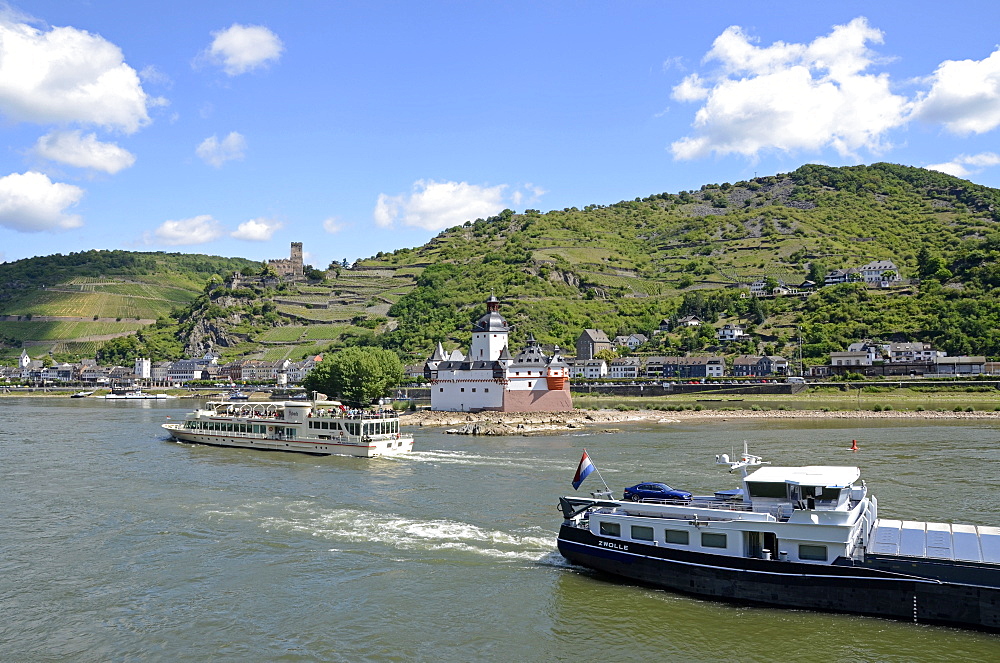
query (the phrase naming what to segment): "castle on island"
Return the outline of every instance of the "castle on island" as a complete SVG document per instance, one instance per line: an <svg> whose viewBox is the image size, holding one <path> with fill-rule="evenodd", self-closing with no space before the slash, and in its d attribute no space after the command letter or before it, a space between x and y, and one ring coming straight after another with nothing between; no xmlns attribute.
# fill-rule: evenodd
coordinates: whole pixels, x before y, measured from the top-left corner
<svg viewBox="0 0 1000 663"><path fill-rule="evenodd" d="M533 336L529 336L526 347L515 357L511 356L508 346L510 327L499 311L500 302L493 294L486 302L487 312L472 326L472 338L469 355L465 357L458 349L447 355L441 343L425 364L424 375L431 384L431 409L438 411L493 411L506 412L567 411L573 409L569 388L569 367L560 355L558 345L551 356L547 356Z"/></svg>

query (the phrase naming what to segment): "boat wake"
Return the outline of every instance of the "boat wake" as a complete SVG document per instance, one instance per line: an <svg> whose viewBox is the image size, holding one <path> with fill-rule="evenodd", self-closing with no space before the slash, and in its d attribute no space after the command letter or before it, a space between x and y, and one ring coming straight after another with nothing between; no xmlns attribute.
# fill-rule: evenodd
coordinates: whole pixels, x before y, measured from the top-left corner
<svg viewBox="0 0 1000 663"><path fill-rule="evenodd" d="M493 456L461 451L428 450L430 451L415 451L403 457L396 457L404 462L432 463L492 467L504 467L521 469L536 470L542 467L548 467L558 470L566 467L566 461L558 459L520 458L513 458L509 455L498 454Z"/></svg>
<svg viewBox="0 0 1000 663"><path fill-rule="evenodd" d="M287 515L265 518L260 524L269 531L303 533L328 540L339 550L349 549L351 544L361 541L380 544L395 550L470 553L490 558L515 562L540 561L554 554L555 541L553 535L541 530L516 533L488 529L454 520L420 520L392 514L377 514L355 509L322 509L313 504L300 502L289 506Z"/></svg>

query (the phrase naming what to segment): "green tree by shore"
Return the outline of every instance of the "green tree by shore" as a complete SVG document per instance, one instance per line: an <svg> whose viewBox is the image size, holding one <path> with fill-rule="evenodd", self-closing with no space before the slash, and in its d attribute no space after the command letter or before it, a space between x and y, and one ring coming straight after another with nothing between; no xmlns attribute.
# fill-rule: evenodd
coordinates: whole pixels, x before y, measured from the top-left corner
<svg viewBox="0 0 1000 663"><path fill-rule="evenodd" d="M365 347L349 347L326 358L306 376L303 383L308 392L316 391L341 398L352 405L365 406L388 394L390 389L399 385L403 378L404 368L396 353L379 348Z"/></svg>

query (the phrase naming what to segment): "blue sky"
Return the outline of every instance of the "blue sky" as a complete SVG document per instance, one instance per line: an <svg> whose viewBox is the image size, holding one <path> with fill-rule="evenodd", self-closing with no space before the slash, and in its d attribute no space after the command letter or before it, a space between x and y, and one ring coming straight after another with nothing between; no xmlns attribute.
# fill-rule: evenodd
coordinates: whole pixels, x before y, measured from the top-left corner
<svg viewBox="0 0 1000 663"><path fill-rule="evenodd" d="M316 266L424 243L442 229L510 208L547 210L600 204L792 170L805 163L848 165L886 161L937 169L1000 188L1000 2L713 2L522 2L236 1L34 0L0 4L0 261L96 248L201 253L262 259L287 256L289 241L303 241L307 260Z"/></svg>

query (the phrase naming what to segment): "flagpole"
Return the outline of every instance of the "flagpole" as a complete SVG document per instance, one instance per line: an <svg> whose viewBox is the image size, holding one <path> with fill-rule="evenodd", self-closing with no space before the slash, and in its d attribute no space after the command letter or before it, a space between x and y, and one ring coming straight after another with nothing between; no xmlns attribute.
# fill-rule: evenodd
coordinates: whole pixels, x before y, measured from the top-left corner
<svg viewBox="0 0 1000 663"><path fill-rule="evenodd" d="M606 491L610 493L611 491L600 472L596 464L591 460L591 462L595 470L602 482L605 487ZM585 447L583 452L589 456L589 454Z"/></svg>

